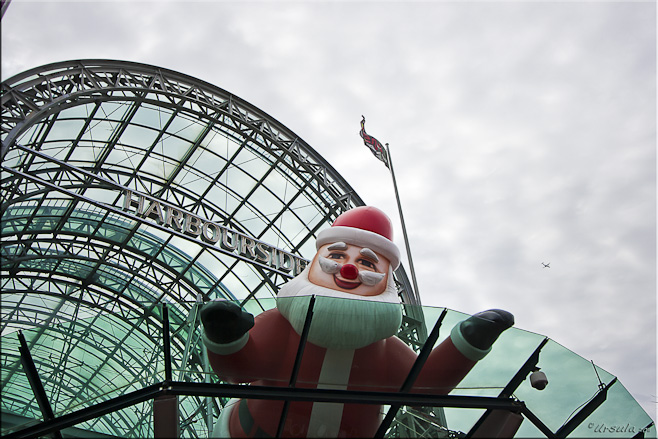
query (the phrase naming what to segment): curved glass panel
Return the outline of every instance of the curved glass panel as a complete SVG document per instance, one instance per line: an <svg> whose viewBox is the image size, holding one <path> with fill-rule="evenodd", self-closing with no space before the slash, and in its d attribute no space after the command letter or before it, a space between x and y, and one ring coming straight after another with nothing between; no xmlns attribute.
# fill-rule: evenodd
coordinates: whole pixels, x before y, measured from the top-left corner
<svg viewBox="0 0 658 439"><path fill-rule="evenodd" d="M501 399L515 402L524 417L514 437L546 437L546 428L554 434L578 416L593 398L602 399L599 405L569 429L568 437L625 437L643 432L646 437L657 437L651 419L625 389L612 375L558 344L539 335L511 327L498 339L490 353L477 363L449 395L456 397L433 406L400 406L387 437L467 437L487 413L487 404L494 406ZM46 326L22 331L29 346L56 416L66 414L134 392L163 380L165 372L161 333L151 333L146 318L135 324L135 320L108 313L100 314L81 304L74 320L69 317L75 314L56 297L34 296L28 299L15 293L6 300L21 300L20 307L25 314L31 312L36 303L57 309L59 317ZM171 352L187 351L191 357L187 362L179 355L172 355L172 372L175 380L181 382L219 384L218 393L222 393L221 383L207 361L196 303L168 303L172 334L182 334L187 344ZM101 434L140 437L152 435L152 409L149 403L140 403L79 424L77 428ZM237 401L224 397L180 395L179 404L182 437L206 436L216 422L215 411L227 410ZM31 391L25 374L13 373L4 384L3 409L20 419L37 419L41 416L35 400L25 402L23 396ZM430 333L443 314L435 348L450 338L451 329L469 316L441 308L422 307ZM499 396L538 348L538 364L548 377L548 386L542 390L532 388L527 372L508 398ZM2 335L4 367L20 367L16 331L8 331ZM276 377L271 369L263 369L263 374L250 377L255 382L250 388L256 393L260 382L288 388L290 377ZM401 387L390 380L376 384L370 382L352 383L348 389L378 392L398 392ZM257 316L276 307L275 299L247 302L245 309ZM412 391L423 395L443 395L445 388L413 385ZM381 365L375 358L364 364L366 376L376 376ZM150 318L162 317L162 304L142 303L143 309L151 309ZM469 408L461 407L463 396L487 397ZM304 388L317 386L300 376L293 387ZM307 345L301 362L309 361L317 347ZM392 407L382 403L381 412L385 415ZM194 310L188 317L182 315L185 309ZM442 360L430 357L425 365ZM390 364L398 364L399 359L389 357ZM227 387L226 395L235 390Z"/></svg>
<svg viewBox="0 0 658 439"><path fill-rule="evenodd" d="M180 73L137 63L95 60L63 62L37 68L2 82L1 155L2 299L2 351L3 431L41 416L18 358L17 331L22 329L56 417L89 405L95 405L163 379L162 365L152 363L161 353L162 316L160 304L178 304L170 312L172 356L179 370L190 367L198 374L203 363L200 351L189 349L197 341L189 323L197 302L221 298L235 300L257 313L266 308L259 302L275 295L279 285L301 270L314 252L315 234L344 211L364 203L325 160L293 132L257 108L219 88ZM114 436L147 437L153 431L136 428L134 422L143 422L147 407L142 403L115 413L110 421L89 421L76 427ZM191 419L205 420L219 409L216 404L199 411L198 397L182 397L180 406L193 405L183 416L183 437L203 437ZM406 303L415 301L403 270L399 269L400 295ZM50 362L62 360L58 369L51 369ZM102 357L102 352L112 352L113 360Z"/></svg>

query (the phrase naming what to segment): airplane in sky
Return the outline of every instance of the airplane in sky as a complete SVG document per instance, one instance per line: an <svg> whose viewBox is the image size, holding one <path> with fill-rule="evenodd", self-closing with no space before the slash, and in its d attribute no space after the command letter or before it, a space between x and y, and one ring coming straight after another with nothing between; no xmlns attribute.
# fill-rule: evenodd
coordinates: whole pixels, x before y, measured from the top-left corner
<svg viewBox="0 0 658 439"><path fill-rule="evenodd" d="M547 264L542 262L543 267L546 268L550 268L550 262L548 263Z"/></svg>

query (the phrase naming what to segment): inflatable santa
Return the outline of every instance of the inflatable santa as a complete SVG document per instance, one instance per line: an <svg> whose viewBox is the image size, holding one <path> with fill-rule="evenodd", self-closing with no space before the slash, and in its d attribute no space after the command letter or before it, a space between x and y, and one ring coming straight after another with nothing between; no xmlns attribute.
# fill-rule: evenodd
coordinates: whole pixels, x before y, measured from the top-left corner
<svg viewBox="0 0 658 439"><path fill-rule="evenodd" d="M317 253L305 271L283 286L277 295L277 307L254 317L229 301L210 301L200 310L204 331L203 338L212 367L221 379L229 382L271 386L288 386L311 296L315 296L312 320L296 383L296 387L380 391L399 391L416 358L415 352L395 336L402 322L402 310L392 274L400 263L400 252L392 240L392 226L389 218L377 208L364 206L347 211L338 217L331 227L320 232L316 243ZM475 315L455 326L447 339L433 349L414 385L414 392L445 394L451 391L481 358L486 355L499 335L513 324L513 315L503 310L489 310ZM382 407L377 405L292 401L289 407L283 431L283 437L373 437L382 419ZM214 434L221 437L275 437L285 402L265 399L230 401L222 411Z"/></svg>

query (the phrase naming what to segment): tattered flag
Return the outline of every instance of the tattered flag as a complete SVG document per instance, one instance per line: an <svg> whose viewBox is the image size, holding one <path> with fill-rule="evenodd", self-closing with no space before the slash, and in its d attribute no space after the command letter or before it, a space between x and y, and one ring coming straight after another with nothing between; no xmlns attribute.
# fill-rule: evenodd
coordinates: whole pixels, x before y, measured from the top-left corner
<svg viewBox="0 0 658 439"><path fill-rule="evenodd" d="M362 116L360 136L363 138L365 144L378 159L380 160L389 168L388 158L386 151L380 142L375 138L367 134L365 130L365 118L366 117Z"/></svg>

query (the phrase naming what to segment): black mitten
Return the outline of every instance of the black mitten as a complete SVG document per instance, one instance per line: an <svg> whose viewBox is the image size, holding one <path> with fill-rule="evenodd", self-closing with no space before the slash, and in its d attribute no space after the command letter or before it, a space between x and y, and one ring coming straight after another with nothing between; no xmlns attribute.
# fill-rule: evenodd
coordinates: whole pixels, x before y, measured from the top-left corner
<svg viewBox="0 0 658 439"><path fill-rule="evenodd" d="M506 311L498 309L492 309L475 314L460 324L460 329L464 339L474 347L482 350L486 350L490 348L502 332L511 327L514 323L514 316L510 313Z"/></svg>
<svg viewBox="0 0 658 439"><path fill-rule="evenodd" d="M205 304L200 311L200 315L206 336L210 341L221 344L229 343L238 340L254 326L254 319L253 315L243 310L233 302L227 301L212 301Z"/></svg>

